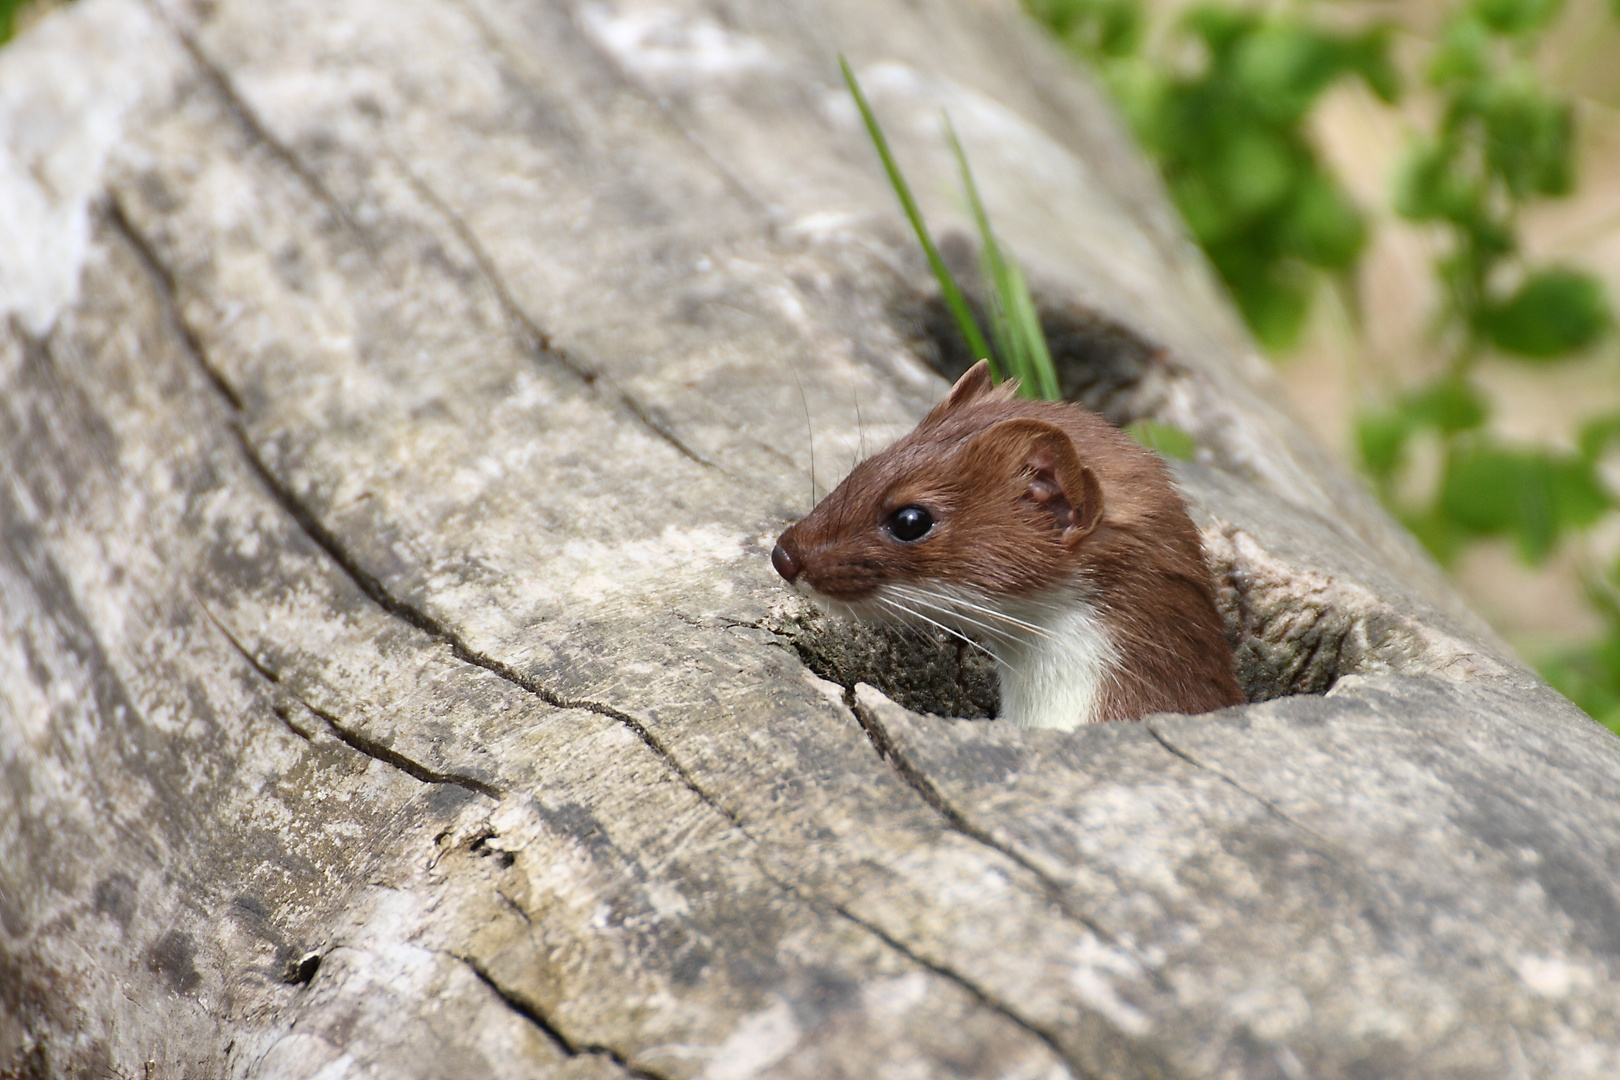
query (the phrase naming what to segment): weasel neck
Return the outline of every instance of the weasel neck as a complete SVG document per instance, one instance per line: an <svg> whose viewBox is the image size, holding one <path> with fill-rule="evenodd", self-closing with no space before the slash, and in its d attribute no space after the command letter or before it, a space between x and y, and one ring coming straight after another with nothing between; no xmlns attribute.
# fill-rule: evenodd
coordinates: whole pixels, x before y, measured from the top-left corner
<svg viewBox="0 0 1620 1080"><path fill-rule="evenodd" d="M1038 631L1018 636L1018 640L998 643L997 660L1001 700L1000 717L1017 726L1069 731L1101 719L1106 690L1120 670L1120 659L1105 620L1093 605L1080 598L1069 598L1060 606L1020 612L1019 616Z"/></svg>

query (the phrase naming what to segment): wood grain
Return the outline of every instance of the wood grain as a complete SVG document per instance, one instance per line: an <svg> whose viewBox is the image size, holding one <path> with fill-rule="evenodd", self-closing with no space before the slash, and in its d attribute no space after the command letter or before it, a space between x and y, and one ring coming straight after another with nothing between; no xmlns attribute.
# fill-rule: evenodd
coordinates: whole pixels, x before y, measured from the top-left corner
<svg viewBox="0 0 1620 1080"><path fill-rule="evenodd" d="M1613 1076L1620 1067L1620 744L1535 680L1449 592L1407 538L1297 430L1145 169L1089 86L1004 6L941 0L554 4L79 0L0 53L0 234L25 239L1 255L0 556L0 1076L1118 1077ZM909 427L945 388L927 279L835 76L838 49L854 61L948 250L964 248L936 109L951 108L1005 239L1025 262L1073 384L1116 419L1153 415L1194 432L1201 454L1177 473L1206 539L1253 706L1056 736L910 712L886 695L980 708L959 657L817 620L773 580L769 542L856 458Z"/></svg>

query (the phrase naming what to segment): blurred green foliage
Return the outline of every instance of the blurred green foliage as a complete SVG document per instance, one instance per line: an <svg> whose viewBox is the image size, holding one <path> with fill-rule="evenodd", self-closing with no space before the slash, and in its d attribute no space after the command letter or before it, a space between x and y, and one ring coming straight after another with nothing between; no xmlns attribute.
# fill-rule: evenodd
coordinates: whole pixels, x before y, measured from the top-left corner
<svg viewBox="0 0 1620 1080"><path fill-rule="evenodd" d="M1480 537L1510 537L1525 561L1540 564L1566 539L1620 506L1600 468L1620 429L1617 418L1589 419L1579 430L1577 453L1508 443L1490 429L1488 406L1474 381L1479 361L1490 355L1533 366L1559 363L1592 348L1612 328L1613 316L1603 284L1591 274L1564 266L1532 264L1521 252L1516 221L1524 206L1538 199L1568 195L1575 185L1572 103L1543 84L1533 64L1534 47L1559 12L1559 0L1467 0L1450 10L1425 72L1443 107L1436 128L1413 139L1396 181L1393 204L1404 217L1438 226L1449 240L1435 267L1444 300L1435 325L1451 359L1447 372L1378 409L1363 411L1356 430L1363 464L1382 494L1443 563L1452 560L1464 545ZM1544 675L1590 713L1620 732L1620 609L1614 601L1620 566L1589 572L1588 590L1608 626L1597 642L1540 660ZM1399 496L1400 479L1413 438L1437 438L1441 468L1430 491Z"/></svg>
<svg viewBox="0 0 1620 1080"><path fill-rule="evenodd" d="M4 43L12 37L15 25L15 18L18 11L27 4L30 0L0 0L0 44Z"/></svg>
<svg viewBox="0 0 1620 1080"><path fill-rule="evenodd" d="M1027 0L1031 12L1092 63L1103 76L1144 146L1157 160L1175 202L1258 338L1271 349L1287 348L1298 339L1322 273L1351 270L1367 241L1365 219L1312 147L1303 125L1324 91L1343 78L1360 78L1383 100L1394 101L1400 85L1389 52L1389 28L1378 26L1352 33L1330 30L1296 13L1263 11L1205 0L1186 9L1173 23L1161 48L1150 48L1144 8L1135 0Z"/></svg>
<svg viewBox="0 0 1620 1080"><path fill-rule="evenodd" d="M1492 428L1489 400L1478 384L1478 362L1491 355L1528 365L1553 365L1589 350L1607 336L1615 320L1602 282L1568 266L1533 264L1521 251L1517 219L1527 204L1574 190L1575 126L1571 101L1545 85L1532 62L1537 44L1560 13L1561 0L1454 0L1419 74L1441 105L1432 129L1411 138L1391 195L1397 213L1440 230L1446 248L1434 266L1443 299L1433 325L1448 363L1430 380L1359 413L1354 434L1362 465L1379 494L1442 563L1451 563L1467 544L1485 538L1508 538L1527 563L1544 562L1562 542L1620 507L1601 470L1606 457L1620 456L1620 415L1590 419L1578 428L1577 452L1509 442ZM1272 9L1203 0L1156 28L1140 0L1025 0L1032 14L1096 67L1161 170L1173 197L1260 341L1276 349L1296 340L1321 270L1349 277L1367 241L1364 219L1311 146L1305 125L1323 92L1342 78L1359 78L1384 101L1394 101L1400 85L1391 58L1389 28L1329 29L1306 1ZM1540 661L1544 676L1594 716L1620 733L1620 569L1620 564L1588 574L1588 590L1607 627L1596 642ZM1439 455L1433 481L1417 484L1413 451L1422 442Z"/></svg>

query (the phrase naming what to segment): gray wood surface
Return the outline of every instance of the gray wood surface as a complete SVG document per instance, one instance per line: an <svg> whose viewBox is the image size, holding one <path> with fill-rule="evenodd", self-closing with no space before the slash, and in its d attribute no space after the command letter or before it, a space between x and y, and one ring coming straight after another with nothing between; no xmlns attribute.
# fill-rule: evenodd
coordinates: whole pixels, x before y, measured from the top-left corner
<svg viewBox="0 0 1620 1080"><path fill-rule="evenodd" d="M1616 1077L1620 1063L1620 743L1538 682L1453 596L1409 541L1297 428L1144 166L1090 86L1001 3L960 0L294 2L79 0L0 53L0 1076L7 1077L1155 1077ZM979 715L994 705L981 668L931 643L828 623L785 593L765 557L775 536L862 453L906 430L942 392L954 358L930 286L835 72L837 50L853 60L953 258L968 261L937 109L955 118L1005 240L1026 262L1074 393L1119 420L1152 415L1195 433L1199 458L1177 469L1216 568L1252 707L1055 735L906 709Z"/></svg>

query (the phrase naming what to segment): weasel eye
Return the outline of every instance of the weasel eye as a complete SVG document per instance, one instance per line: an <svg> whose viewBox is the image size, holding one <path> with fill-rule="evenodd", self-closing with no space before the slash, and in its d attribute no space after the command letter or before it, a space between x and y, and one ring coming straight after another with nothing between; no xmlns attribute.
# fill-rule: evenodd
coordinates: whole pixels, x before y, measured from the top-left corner
<svg viewBox="0 0 1620 1080"><path fill-rule="evenodd" d="M888 527L894 537L903 542L913 542L925 536L933 526L934 520L927 510L917 506L906 506L894 512L889 518Z"/></svg>

